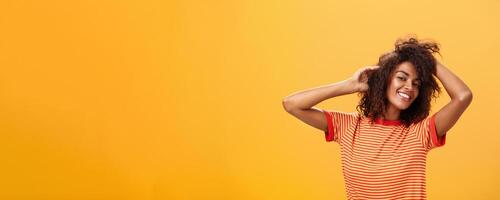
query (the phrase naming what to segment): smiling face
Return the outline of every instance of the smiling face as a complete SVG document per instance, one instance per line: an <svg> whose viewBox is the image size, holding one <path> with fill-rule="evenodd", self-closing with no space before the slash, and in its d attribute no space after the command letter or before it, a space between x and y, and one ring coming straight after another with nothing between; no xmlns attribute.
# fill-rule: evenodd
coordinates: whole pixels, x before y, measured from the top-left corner
<svg viewBox="0 0 500 200"><path fill-rule="evenodd" d="M399 64L391 74L389 82L386 93L389 104L387 108L387 112L396 112L399 116L399 112L408 108L411 104L417 97L419 93L419 88L420 82L417 73L413 64L409 62L404 62Z"/></svg>

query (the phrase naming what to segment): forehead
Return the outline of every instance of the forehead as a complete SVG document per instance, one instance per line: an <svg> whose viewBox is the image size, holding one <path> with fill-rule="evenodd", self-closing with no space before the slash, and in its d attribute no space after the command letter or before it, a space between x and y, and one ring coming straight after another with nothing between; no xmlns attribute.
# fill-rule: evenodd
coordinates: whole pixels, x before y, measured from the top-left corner
<svg viewBox="0 0 500 200"><path fill-rule="evenodd" d="M412 63L408 62L403 62L396 67L394 71L394 74L403 74L408 76L417 78L418 76L417 71L416 73L415 67Z"/></svg>

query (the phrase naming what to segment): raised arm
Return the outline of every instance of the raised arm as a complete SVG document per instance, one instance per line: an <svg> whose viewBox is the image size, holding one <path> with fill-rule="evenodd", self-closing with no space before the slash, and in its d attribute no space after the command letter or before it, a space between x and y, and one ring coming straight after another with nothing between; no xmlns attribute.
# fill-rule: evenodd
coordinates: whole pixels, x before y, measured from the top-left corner
<svg viewBox="0 0 500 200"><path fill-rule="evenodd" d="M440 109L435 115L435 123L437 134L442 137L449 129L451 129L471 102L473 96L471 91L465 83L448 69L444 65L437 61L437 68L436 75L437 77L443 85L451 99L450 102Z"/></svg>
<svg viewBox="0 0 500 200"><path fill-rule="evenodd" d="M355 72L353 76L349 79L339 82L314 88L296 92L284 98L282 103L285 110L292 115L309 125L324 131L327 131L327 124L324 113L319 109L312 107L327 99L343 95L364 91L368 88L366 72L378 68L378 66L370 66L362 68Z"/></svg>

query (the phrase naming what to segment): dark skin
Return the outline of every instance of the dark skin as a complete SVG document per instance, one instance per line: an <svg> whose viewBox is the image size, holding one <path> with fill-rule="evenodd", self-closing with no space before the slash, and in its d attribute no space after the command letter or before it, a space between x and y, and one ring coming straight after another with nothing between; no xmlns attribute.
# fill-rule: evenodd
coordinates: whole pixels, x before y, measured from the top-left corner
<svg viewBox="0 0 500 200"><path fill-rule="evenodd" d="M327 131L327 123L322 111L313 106L327 99L343 95L366 91L368 89L367 80L365 72L377 69L379 66L367 66L356 71L352 77L343 81L331 84L296 92L288 96L283 99L283 105L286 111L307 124L324 131ZM450 97L450 101L435 114L435 122L438 136L443 136L448 130L452 128L472 101L472 92L465 83L442 64L437 61L436 68L436 76L442 84ZM383 117L389 120L397 120L401 111L407 108L418 94L418 87L415 87L416 73L409 68L405 68L406 74L398 72L392 76L391 85L395 87L388 87L388 98L390 103ZM411 97L410 102L405 102L401 100L393 100L396 98L401 98L396 96L398 91L403 91ZM406 75L403 79L399 78ZM396 77L397 81L393 81Z"/></svg>
<svg viewBox="0 0 500 200"><path fill-rule="evenodd" d="M473 97L472 92L466 84L458 77L454 74L442 64L439 62L437 62L437 68L436 75L443 85L451 99L448 103L444 106L435 114L435 118L437 133L439 136L443 136L448 130L452 128L466 109L470 104Z"/></svg>

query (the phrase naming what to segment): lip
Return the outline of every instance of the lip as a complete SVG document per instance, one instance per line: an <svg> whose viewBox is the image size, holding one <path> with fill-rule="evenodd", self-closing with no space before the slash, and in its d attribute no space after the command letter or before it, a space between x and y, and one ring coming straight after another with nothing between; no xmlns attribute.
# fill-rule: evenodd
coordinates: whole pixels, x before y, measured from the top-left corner
<svg viewBox="0 0 500 200"><path fill-rule="evenodd" d="M409 92L397 91L396 94L399 98L406 102L411 102L413 96ZM400 96L398 93L403 93L409 96L409 97L408 99Z"/></svg>

